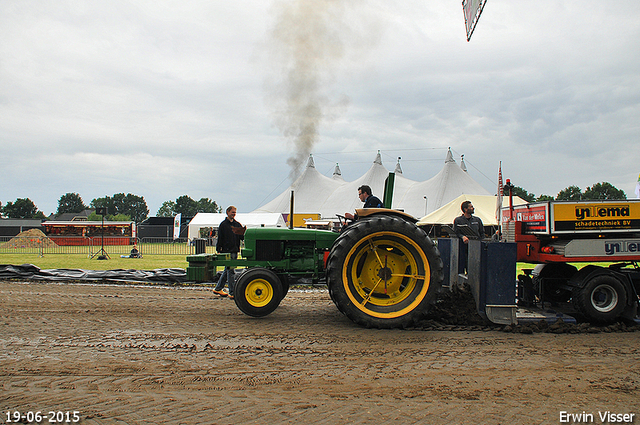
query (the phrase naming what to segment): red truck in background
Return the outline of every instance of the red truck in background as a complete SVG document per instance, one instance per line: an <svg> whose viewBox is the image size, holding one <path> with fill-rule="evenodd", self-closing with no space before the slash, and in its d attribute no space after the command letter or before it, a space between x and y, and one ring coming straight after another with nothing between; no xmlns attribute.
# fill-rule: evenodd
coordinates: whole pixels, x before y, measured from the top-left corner
<svg viewBox="0 0 640 425"><path fill-rule="evenodd" d="M625 318L630 319L636 318L640 288L640 200L574 201L549 201L526 204L502 209L502 221L503 241L517 243L517 261L538 264L532 269L525 269L523 274L518 277L518 299L522 304L569 303L590 322L604 324ZM579 269L575 263L588 263Z"/></svg>

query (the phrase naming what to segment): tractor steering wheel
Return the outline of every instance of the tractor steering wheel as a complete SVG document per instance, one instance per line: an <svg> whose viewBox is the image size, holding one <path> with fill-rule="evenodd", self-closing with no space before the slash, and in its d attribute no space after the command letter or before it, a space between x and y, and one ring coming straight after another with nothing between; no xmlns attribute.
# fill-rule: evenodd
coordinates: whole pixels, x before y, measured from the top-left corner
<svg viewBox="0 0 640 425"><path fill-rule="evenodd" d="M351 219L344 216L345 215L336 214L336 215L338 218L342 229L346 228L347 226L355 221L354 219Z"/></svg>

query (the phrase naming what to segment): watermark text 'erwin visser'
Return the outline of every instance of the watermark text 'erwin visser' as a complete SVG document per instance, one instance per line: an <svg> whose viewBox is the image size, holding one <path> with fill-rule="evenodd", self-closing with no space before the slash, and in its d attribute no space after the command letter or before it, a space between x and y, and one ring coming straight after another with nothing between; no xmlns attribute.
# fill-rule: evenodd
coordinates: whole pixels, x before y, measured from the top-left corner
<svg viewBox="0 0 640 425"><path fill-rule="evenodd" d="M635 413L616 413L608 411L598 411L596 414L583 411L578 413L573 413L565 411L560 411L559 418L560 423L633 423L636 415Z"/></svg>

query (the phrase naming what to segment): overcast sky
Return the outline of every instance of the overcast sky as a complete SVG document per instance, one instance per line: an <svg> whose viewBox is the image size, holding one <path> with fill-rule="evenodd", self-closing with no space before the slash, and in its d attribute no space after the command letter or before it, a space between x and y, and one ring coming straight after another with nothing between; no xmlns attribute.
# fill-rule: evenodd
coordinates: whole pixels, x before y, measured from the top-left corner
<svg viewBox="0 0 640 425"><path fill-rule="evenodd" d="M0 202L29 198L47 215L56 211L59 197L69 192L79 193L87 205L95 198L122 192L144 196L153 216L163 202L186 194L197 200L205 196L224 206L235 203L241 212L249 212L283 192L311 151L318 171L330 177L337 162L347 182L367 172L379 149L386 169L393 170L399 156L406 178L421 181L432 177L442 168L448 146L458 161L462 153L471 176L494 194L500 160L505 178L533 193L553 195L572 184L584 188L606 180L632 197L640 169L640 2L632 0L535 1L489 0L471 41L467 43L460 0L382 0L88 1L52 1L4 0L0 4Z"/></svg>

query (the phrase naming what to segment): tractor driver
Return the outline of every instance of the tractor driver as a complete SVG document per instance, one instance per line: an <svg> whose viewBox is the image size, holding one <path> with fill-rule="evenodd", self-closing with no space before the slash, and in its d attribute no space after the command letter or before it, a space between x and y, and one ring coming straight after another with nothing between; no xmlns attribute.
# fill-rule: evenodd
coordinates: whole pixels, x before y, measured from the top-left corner
<svg viewBox="0 0 640 425"><path fill-rule="evenodd" d="M360 201L364 202L363 208L383 208L383 204L378 197L372 195L372 191L369 185L363 185L358 188L358 196ZM348 219L353 220L357 220L357 215L352 214L348 212L343 215Z"/></svg>

